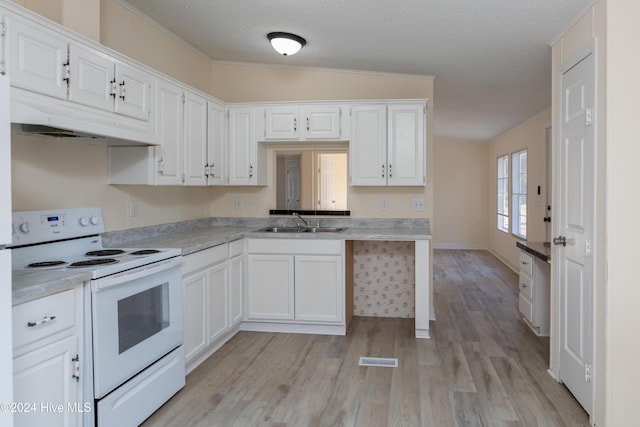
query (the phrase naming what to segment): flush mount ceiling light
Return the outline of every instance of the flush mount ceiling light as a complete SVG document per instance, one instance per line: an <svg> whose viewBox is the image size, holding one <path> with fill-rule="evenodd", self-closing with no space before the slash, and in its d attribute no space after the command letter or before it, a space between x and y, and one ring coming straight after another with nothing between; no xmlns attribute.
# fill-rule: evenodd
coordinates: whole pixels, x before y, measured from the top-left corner
<svg viewBox="0 0 640 427"><path fill-rule="evenodd" d="M306 43L305 39L297 35L284 32L270 32L267 36L273 48L279 53L285 56L295 55Z"/></svg>

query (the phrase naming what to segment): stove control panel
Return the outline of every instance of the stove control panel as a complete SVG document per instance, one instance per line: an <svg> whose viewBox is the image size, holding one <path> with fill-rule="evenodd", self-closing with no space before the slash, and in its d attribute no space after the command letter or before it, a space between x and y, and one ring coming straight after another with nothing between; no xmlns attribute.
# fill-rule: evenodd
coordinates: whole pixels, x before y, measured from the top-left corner
<svg viewBox="0 0 640 427"><path fill-rule="evenodd" d="M28 211L14 212L12 218L12 246L31 244L86 236L98 234L105 232L102 215L100 207L88 208L64 209L45 211Z"/></svg>

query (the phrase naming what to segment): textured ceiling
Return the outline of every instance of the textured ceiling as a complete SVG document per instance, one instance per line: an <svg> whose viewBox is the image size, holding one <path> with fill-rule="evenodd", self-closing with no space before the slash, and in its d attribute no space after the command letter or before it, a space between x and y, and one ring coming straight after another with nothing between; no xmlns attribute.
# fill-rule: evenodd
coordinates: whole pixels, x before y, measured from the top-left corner
<svg viewBox="0 0 640 427"><path fill-rule="evenodd" d="M436 137L484 141L494 137L551 106L551 44L594 0L261 0L119 0L130 5L180 37L214 60L358 70L435 76L434 133ZM306 37L308 44L295 56L282 57L269 47L266 34L273 31L291 32Z"/></svg>

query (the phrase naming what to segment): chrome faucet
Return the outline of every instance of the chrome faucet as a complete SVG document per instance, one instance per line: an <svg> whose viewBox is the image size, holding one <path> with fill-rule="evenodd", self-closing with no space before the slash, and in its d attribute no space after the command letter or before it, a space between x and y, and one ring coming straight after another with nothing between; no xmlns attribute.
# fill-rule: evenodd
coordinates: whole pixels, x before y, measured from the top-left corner
<svg viewBox="0 0 640 427"><path fill-rule="evenodd" d="M294 212L293 215L294 216L298 218L298 226L300 226L300 221L302 221L305 225L306 228L310 227L310 226L307 220L301 216L301 215L296 212Z"/></svg>

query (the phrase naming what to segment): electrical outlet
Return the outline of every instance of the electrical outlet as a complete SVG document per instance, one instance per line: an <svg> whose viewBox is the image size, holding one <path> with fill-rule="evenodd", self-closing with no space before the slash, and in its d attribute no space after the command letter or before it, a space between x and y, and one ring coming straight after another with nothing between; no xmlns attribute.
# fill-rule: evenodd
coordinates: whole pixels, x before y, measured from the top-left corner
<svg viewBox="0 0 640 427"><path fill-rule="evenodd" d="M243 203L242 198L236 198L235 201L235 208L236 210L240 210L243 209Z"/></svg>
<svg viewBox="0 0 640 427"><path fill-rule="evenodd" d="M415 211L424 211L424 199L420 198L414 198L412 201L412 210Z"/></svg>
<svg viewBox="0 0 640 427"><path fill-rule="evenodd" d="M383 211L387 211L389 208L389 204L388 199L384 198L380 200L380 210Z"/></svg>

